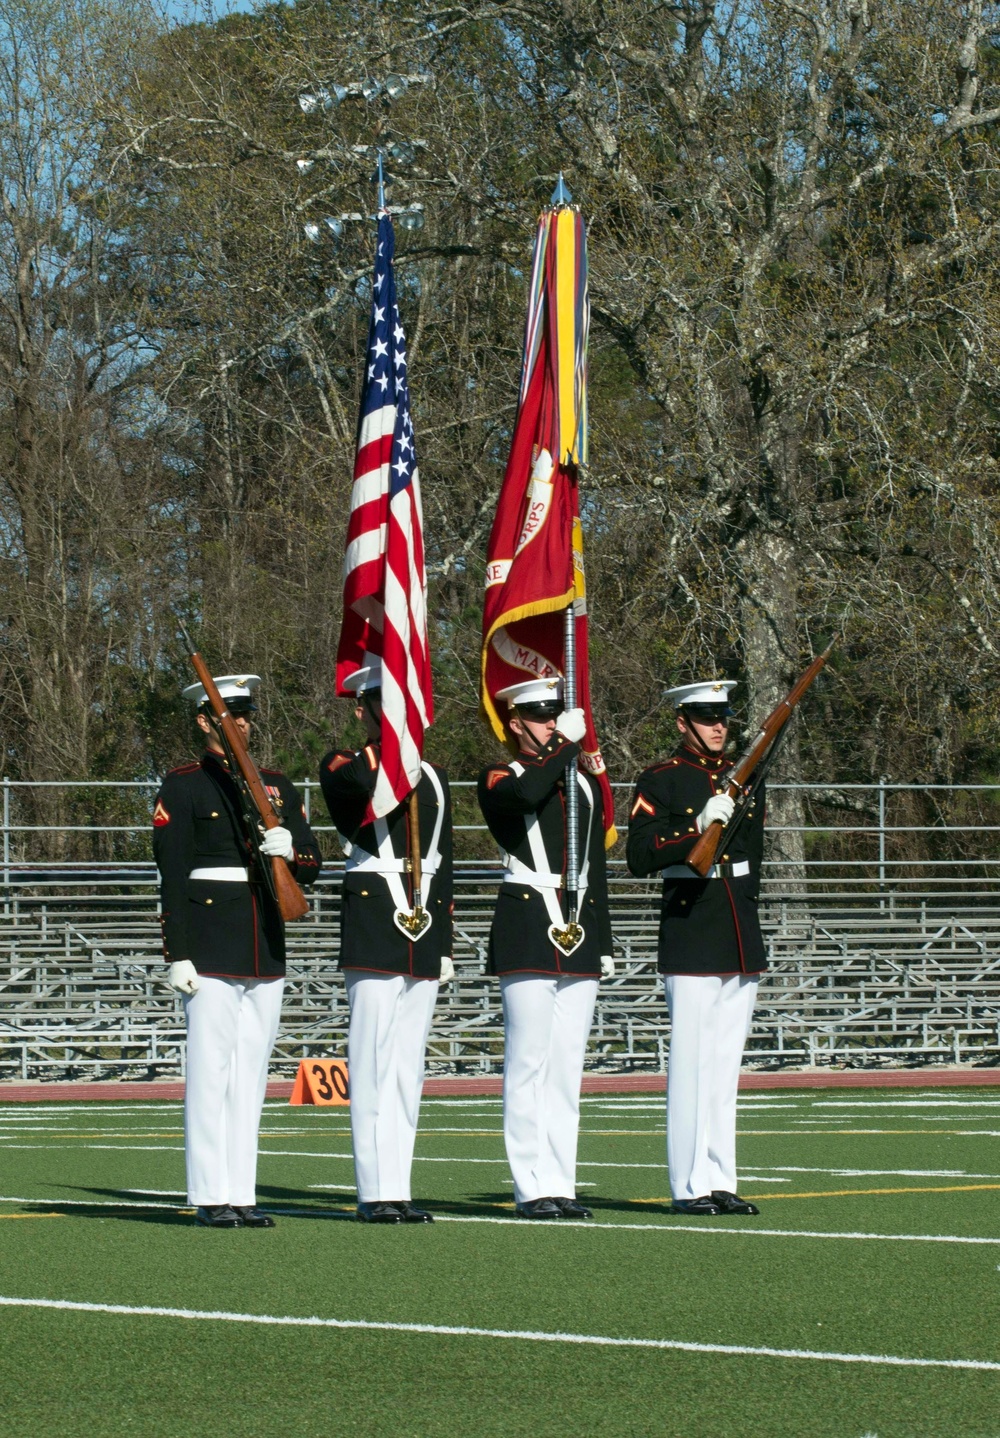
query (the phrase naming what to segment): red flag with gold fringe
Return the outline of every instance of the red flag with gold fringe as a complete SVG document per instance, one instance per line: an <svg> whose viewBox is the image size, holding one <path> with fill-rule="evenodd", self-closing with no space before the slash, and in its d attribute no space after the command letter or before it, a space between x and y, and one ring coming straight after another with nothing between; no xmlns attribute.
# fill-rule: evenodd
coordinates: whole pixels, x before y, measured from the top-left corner
<svg viewBox="0 0 1000 1438"><path fill-rule="evenodd" d="M481 665L481 697L484 714L499 738L506 738L495 696L500 689L528 678L562 675L565 669L565 611L573 604L576 641L576 704L584 709L587 721L579 763L598 779L602 791L606 842L610 846L616 837L610 785L593 724L589 689L588 630L578 479L587 457L586 359L589 312L585 226L577 210L561 208L542 212L536 236L519 405L510 452L488 548Z"/></svg>

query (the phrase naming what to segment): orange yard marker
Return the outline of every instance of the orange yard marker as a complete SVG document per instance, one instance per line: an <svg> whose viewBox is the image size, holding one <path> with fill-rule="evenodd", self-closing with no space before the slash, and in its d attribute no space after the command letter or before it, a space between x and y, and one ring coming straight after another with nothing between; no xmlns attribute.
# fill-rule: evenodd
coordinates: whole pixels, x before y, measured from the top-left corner
<svg viewBox="0 0 1000 1438"><path fill-rule="evenodd" d="M341 1060L311 1060L301 1060L289 1101L290 1105L344 1106L349 1104L349 1085L347 1064Z"/></svg>

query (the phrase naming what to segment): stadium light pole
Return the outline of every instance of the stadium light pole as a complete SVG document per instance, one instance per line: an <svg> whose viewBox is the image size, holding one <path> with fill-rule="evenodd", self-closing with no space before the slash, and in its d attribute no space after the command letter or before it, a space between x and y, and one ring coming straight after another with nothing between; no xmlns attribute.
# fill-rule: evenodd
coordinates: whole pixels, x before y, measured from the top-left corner
<svg viewBox="0 0 1000 1438"><path fill-rule="evenodd" d="M372 77L343 84L333 83L299 93L298 102L303 114L328 113L353 96L369 103L381 97L387 105L401 97L411 86L435 84L435 75L424 72L405 74L392 72L382 80ZM386 143L350 146L351 154L368 157L374 152L378 167L370 179L378 185L378 210L394 217L402 228L412 232L424 226L423 204L416 202L405 205L386 204L386 190L394 181L385 168L386 156L401 167L415 163L418 148L426 148L426 142L387 138ZM368 217L354 211L307 221L303 225L304 235L315 245L329 237L336 241L343 236L346 225L365 221ZM316 163L315 158L303 157L294 161L301 177L308 174Z"/></svg>

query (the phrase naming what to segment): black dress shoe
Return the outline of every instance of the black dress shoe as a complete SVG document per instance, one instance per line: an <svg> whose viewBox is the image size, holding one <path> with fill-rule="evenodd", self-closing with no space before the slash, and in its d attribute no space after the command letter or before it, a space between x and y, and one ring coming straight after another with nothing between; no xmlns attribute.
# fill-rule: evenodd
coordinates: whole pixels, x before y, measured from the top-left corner
<svg viewBox="0 0 1000 1438"><path fill-rule="evenodd" d="M401 1213L405 1222L410 1223L432 1223L434 1219L432 1214L428 1211L414 1206L408 1201L394 1201L392 1206Z"/></svg>
<svg viewBox="0 0 1000 1438"><path fill-rule="evenodd" d="M758 1215L760 1211L754 1204L743 1199L734 1193L726 1191L712 1191L711 1199L724 1214L749 1215Z"/></svg>
<svg viewBox="0 0 1000 1438"><path fill-rule="evenodd" d="M199 1206L196 1211L196 1223L201 1226L224 1229L234 1229L244 1226L244 1219L235 1209L227 1204L222 1205Z"/></svg>
<svg viewBox="0 0 1000 1438"><path fill-rule="evenodd" d="M712 1216L719 1215L722 1211L721 1206L714 1201L715 1196L704 1195L692 1200L673 1200L671 1212L699 1216Z"/></svg>
<svg viewBox="0 0 1000 1438"><path fill-rule="evenodd" d="M588 1219L593 1217L592 1211L574 1198L555 1197L551 1200L558 1208L564 1217L579 1219Z"/></svg>
<svg viewBox="0 0 1000 1438"><path fill-rule="evenodd" d="M516 1212L521 1218L536 1219L554 1219L562 1216L562 1210L552 1198L545 1197L516 1205Z"/></svg>
<svg viewBox="0 0 1000 1438"><path fill-rule="evenodd" d="M390 1224L396 1224L404 1222L404 1215L396 1205L383 1201L375 1202L358 1202L356 1216L358 1220L367 1223Z"/></svg>
<svg viewBox="0 0 1000 1438"><path fill-rule="evenodd" d="M242 1219L245 1226L256 1228L275 1228L275 1221L271 1216L255 1206L234 1206L234 1210Z"/></svg>

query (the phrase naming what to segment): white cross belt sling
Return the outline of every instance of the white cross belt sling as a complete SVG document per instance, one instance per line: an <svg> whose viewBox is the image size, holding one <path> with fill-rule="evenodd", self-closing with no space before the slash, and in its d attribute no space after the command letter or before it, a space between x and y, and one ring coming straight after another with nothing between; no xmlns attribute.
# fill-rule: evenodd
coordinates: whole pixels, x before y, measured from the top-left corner
<svg viewBox="0 0 1000 1438"><path fill-rule="evenodd" d="M532 861L531 867L515 855L500 851L505 867L504 880L525 883L542 896L550 921L549 938L568 957L582 944L585 934L581 924L579 937L569 948L557 938L566 931L566 920L557 896L563 885L562 875L551 873L537 814L533 813L525 817L526 833ZM578 885L578 896L581 903L586 893L589 873L589 854L591 831L593 820L593 801L590 788L582 774L577 773L577 783L585 798L587 809L587 828ZM524 773L524 766L515 760L509 767L518 776Z"/></svg>
<svg viewBox="0 0 1000 1438"><path fill-rule="evenodd" d="M411 940L416 941L429 930L432 916L429 909L424 910L424 923L418 930L415 921L415 911L409 907L401 875L408 871L408 860L395 855L387 820L379 817L373 825L379 851L374 855L340 835L340 841L346 855L345 872L376 873L384 878L394 905L393 923ZM422 763L422 770L432 785L437 801L437 814L430 844L421 861L422 872L431 877L439 871L441 860L439 844L445 810L443 789L437 774L429 764Z"/></svg>

